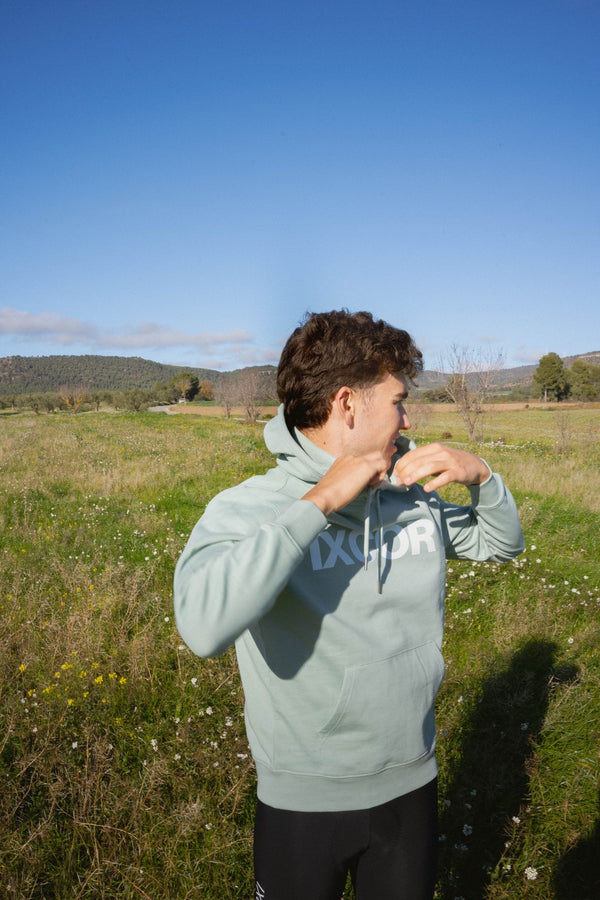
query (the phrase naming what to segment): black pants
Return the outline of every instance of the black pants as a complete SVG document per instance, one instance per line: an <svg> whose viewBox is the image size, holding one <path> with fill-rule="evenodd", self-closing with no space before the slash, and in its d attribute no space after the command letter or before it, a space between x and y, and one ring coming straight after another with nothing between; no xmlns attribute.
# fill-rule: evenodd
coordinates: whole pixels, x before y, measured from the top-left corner
<svg viewBox="0 0 600 900"><path fill-rule="evenodd" d="M357 900L432 900L436 878L437 830L437 779L422 788L372 809L340 812L298 812L276 809L258 802L255 826L254 856L257 900L340 900L350 872Z"/></svg>

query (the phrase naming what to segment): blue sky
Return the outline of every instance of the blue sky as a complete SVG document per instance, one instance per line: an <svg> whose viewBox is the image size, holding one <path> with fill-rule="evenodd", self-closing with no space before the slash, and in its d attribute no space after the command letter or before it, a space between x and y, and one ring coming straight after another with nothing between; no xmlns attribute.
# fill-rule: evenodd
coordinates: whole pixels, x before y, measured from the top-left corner
<svg viewBox="0 0 600 900"><path fill-rule="evenodd" d="M3 127L0 148L0 355L115 354L220 370L277 360L283 342L307 310L366 309L413 333L432 369L452 343L504 353L507 366L535 362L548 350L564 356L600 349L600 8L599 0L378 0L241 2L237 0L2 0L0 7L0 83Z"/></svg>

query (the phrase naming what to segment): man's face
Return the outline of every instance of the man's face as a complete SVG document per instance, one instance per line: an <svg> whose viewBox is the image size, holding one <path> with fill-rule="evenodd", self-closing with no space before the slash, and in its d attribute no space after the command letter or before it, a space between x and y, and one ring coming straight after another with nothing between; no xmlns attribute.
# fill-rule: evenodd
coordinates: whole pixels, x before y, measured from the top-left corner
<svg viewBox="0 0 600 900"><path fill-rule="evenodd" d="M387 374L382 381L368 388L356 391L356 409L351 439L351 452L361 455L374 451L381 451L391 465L392 457L396 450L395 443L401 432L410 428L410 422L404 406L408 393L407 380L401 375Z"/></svg>

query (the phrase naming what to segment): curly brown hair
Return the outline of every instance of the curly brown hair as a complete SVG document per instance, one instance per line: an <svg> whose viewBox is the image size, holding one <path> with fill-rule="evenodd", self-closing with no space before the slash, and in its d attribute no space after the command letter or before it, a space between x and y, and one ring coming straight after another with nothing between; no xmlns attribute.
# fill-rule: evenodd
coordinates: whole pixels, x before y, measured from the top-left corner
<svg viewBox="0 0 600 900"><path fill-rule="evenodd" d="M277 394L284 408L287 423L290 427L305 428L319 427L327 421L334 395L343 386L359 389L377 384L388 374L401 374L412 381L423 368L422 354L408 333L374 317L367 311L351 313L346 310L335 310L330 312L307 314L303 322L290 336L282 352L277 372Z"/></svg>

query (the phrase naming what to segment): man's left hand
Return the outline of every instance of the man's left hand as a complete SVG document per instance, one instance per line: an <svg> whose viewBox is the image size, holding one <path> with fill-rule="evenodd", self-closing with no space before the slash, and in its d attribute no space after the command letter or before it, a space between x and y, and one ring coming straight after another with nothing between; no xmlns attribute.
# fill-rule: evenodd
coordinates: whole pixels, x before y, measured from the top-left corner
<svg viewBox="0 0 600 900"><path fill-rule="evenodd" d="M465 485L480 485L490 477L490 471L486 464L479 457L466 451L439 443L432 443L407 452L394 466L394 476L398 484L409 486L421 480L434 476L432 480L424 484L424 491L431 492L451 483L457 483Z"/></svg>

